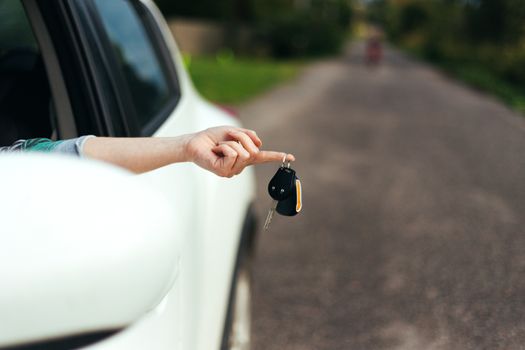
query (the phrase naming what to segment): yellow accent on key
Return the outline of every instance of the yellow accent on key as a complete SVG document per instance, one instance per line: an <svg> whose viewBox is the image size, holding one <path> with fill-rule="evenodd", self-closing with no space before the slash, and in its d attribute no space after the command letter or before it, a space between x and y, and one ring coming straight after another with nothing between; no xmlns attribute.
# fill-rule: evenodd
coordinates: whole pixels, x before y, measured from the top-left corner
<svg viewBox="0 0 525 350"><path fill-rule="evenodd" d="M302 208L302 193L301 184L300 180L296 179L296 185L297 197L296 212L300 212Z"/></svg>

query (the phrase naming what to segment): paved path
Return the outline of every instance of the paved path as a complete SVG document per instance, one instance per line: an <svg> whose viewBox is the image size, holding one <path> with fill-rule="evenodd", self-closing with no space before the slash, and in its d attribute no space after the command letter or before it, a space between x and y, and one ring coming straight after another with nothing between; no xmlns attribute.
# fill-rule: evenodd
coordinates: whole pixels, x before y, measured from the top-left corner
<svg viewBox="0 0 525 350"><path fill-rule="evenodd" d="M304 211L298 218L275 217L270 231L260 236L255 270L254 331L256 350L327 349L523 349L525 345L525 120L493 99L463 86L424 65L415 62L396 52L388 51L383 67L372 70L362 64L362 46L356 45L341 59L318 64L310 68L297 80L272 92L242 109L243 123L258 130L268 147L294 152L298 159L296 166L304 185ZM265 216L269 203L264 187L276 168L272 166L258 167L260 216Z"/></svg>

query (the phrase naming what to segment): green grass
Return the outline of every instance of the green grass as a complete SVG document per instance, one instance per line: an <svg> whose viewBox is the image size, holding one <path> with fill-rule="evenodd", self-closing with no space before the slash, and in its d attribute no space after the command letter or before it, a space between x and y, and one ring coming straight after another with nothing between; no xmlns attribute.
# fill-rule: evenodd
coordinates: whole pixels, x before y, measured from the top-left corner
<svg viewBox="0 0 525 350"><path fill-rule="evenodd" d="M495 96L508 105L525 115L525 88L516 85L506 80L492 71L487 67L477 64L449 61L445 59L435 60L428 60L420 49L402 46L405 51L422 60L427 61L437 66L452 76L481 91L486 92Z"/></svg>
<svg viewBox="0 0 525 350"><path fill-rule="evenodd" d="M490 71L487 68L480 66L460 65L442 64L443 68L461 80L483 91L485 91L498 97L504 102L522 113L525 113L525 89L519 87L508 82Z"/></svg>
<svg viewBox="0 0 525 350"><path fill-rule="evenodd" d="M226 104L238 104L246 101L272 87L279 83L295 77L301 67L301 63L297 62L268 60L248 58L237 58L230 54L226 53L213 57L192 57L186 56L185 61L193 81L196 87L203 96L214 102Z"/></svg>

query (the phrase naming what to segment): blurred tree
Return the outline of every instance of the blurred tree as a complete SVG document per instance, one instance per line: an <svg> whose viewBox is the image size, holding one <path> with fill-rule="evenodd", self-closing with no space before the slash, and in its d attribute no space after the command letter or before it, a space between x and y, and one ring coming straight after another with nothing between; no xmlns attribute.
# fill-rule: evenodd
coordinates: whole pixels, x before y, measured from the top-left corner
<svg viewBox="0 0 525 350"><path fill-rule="evenodd" d="M427 11L425 5L419 2L413 2L415 3L410 3L403 7L400 14L400 24L399 31L403 34L411 33L422 28L428 20L428 16Z"/></svg>
<svg viewBox="0 0 525 350"><path fill-rule="evenodd" d="M521 40L525 34L525 8L523 0L414 0L375 0L368 5L369 19L380 22L393 34L402 36L417 30L430 30L439 27L447 32L447 28L443 24L444 17L443 13L450 15L461 24L463 30L454 34L474 42L512 43Z"/></svg>
<svg viewBox="0 0 525 350"><path fill-rule="evenodd" d="M480 68L521 86L525 85L525 4L523 0L369 0L367 10L369 19L382 25L391 40L432 60L449 65L460 65Z"/></svg>
<svg viewBox="0 0 525 350"><path fill-rule="evenodd" d="M219 1L197 0L191 2L167 0L156 0L157 5L166 17L176 16L187 17L210 18L222 17L222 9Z"/></svg>
<svg viewBox="0 0 525 350"><path fill-rule="evenodd" d="M295 56L324 54L337 52L342 45L348 32L352 16L352 4L354 0L204 0L194 0L190 2L167 0L155 0L157 4L166 17L175 16L216 20L223 23L228 34L229 46L236 50L240 26L249 26L255 30L257 44L267 47L270 53L276 56Z"/></svg>
<svg viewBox="0 0 525 350"><path fill-rule="evenodd" d="M222 24L226 33L226 46L235 50L238 50L240 46L240 30L254 21L253 0L195 0L191 1L161 0L155 0L156 4L166 17L180 17L209 20L215 21Z"/></svg>
<svg viewBox="0 0 525 350"><path fill-rule="evenodd" d="M470 34L470 38L476 41L505 42L514 42L523 37L525 26L525 4L520 0L482 0L475 2L471 1L466 4L466 23Z"/></svg>
<svg viewBox="0 0 525 350"><path fill-rule="evenodd" d="M352 0L253 0L257 32L259 41L268 47L273 56L281 57L309 56L335 53L341 48L349 31L352 17Z"/></svg>

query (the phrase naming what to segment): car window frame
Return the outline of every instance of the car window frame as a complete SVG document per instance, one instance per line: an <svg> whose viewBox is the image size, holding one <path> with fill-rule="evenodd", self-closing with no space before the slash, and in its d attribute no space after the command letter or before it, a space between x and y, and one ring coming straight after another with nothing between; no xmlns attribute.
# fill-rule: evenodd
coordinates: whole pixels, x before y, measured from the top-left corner
<svg viewBox="0 0 525 350"><path fill-rule="evenodd" d="M150 10L141 2L137 0L129 0L135 11L141 23L158 61L162 72L165 75L169 93L169 98L161 110L143 126L140 126L136 112L131 102L131 92L118 62L118 59L111 45L111 41L104 26L97 7L93 0L86 1L80 0L85 2L96 30L98 38L104 51L106 58L106 63L113 81L115 93L118 97L123 113L120 117L126 129L127 136L152 136L160 126L165 122L175 109L181 97L181 92L177 72L172 57L163 37L157 22Z"/></svg>
<svg viewBox="0 0 525 350"><path fill-rule="evenodd" d="M74 119L74 115L69 93L52 37L49 31L36 0L22 0L22 4L26 13L29 22L32 28L35 39L37 41L44 64L49 84L50 91L55 111L55 121L59 138L72 138L78 135L76 124Z"/></svg>
<svg viewBox="0 0 525 350"><path fill-rule="evenodd" d="M98 69L101 65L100 60L88 44L89 32L85 23L82 19L81 13L71 0L58 1L48 0L23 0L37 3L59 61L62 76L66 84L73 113L70 117L74 119L77 132L75 137L90 134L101 136L117 136L115 131L116 127L107 117L117 109L108 98L113 91L107 88L107 79Z"/></svg>
<svg viewBox="0 0 525 350"><path fill-rule="evenodd" d="M108 51L104 49L98 39L97 24L93 22L93 14L89 9L91 1L81 0L66 0L62 1L44 0L21 0L28 12L26 4L30 4L30 12L41 20L35 22L32 18L28 18L32 26L46 66L51 61L55 69L49 76L51 94L57 110L56 125L61 139L90 134L101 136L151 136L175 110L182 96L176 67L159 25L150 8L140 1L133 1L145 30L159 60L166 70L167 83L174 87L170 99L158 115L140 130L134 119L117 93L122 86L113 78L107 56ZM57 94L56 89L58 85L62 94ZM128 88L124 81L123 87Z"/></svg>

